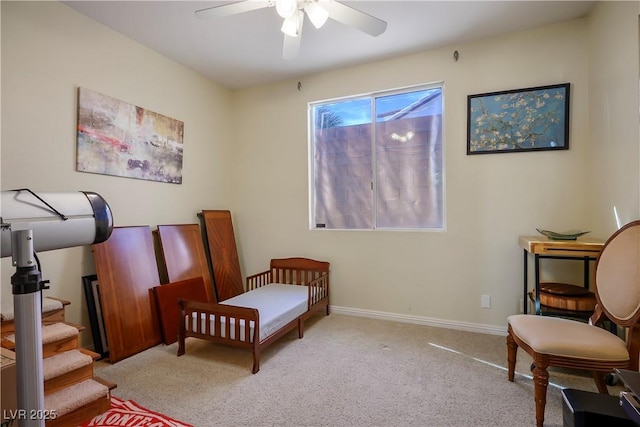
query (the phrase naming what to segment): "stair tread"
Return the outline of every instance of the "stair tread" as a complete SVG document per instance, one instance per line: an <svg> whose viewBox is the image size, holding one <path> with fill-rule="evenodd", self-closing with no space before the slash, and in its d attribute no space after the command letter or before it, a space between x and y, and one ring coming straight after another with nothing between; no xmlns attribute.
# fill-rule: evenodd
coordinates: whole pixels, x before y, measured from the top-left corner
<svg viewBox="0 0 640 427"><path fill-rule="evenodd" d="M97 376L95 376L94 375L93 380L98 382L104 385L110 389L108 390L112 390L116 388L117 388L117 384L110 381L106 380L101 377Z"/></svg>
<svg viewBox="0 0 640 427"><path fill-rule="evenodd" d="M59 298L57 297L49 296L45 298L48 299L60 302L64 308L72 303L70 301Z"/></svg>
<svg viewBox="0 0 640 427"><path fill-rule="evenodd" d="M51 297L47 297L42 299L42 311L43 315L50 312L55 312L53 311L64 309L65 306L70 304L70 302L65 300L60 299ZM0 320L3 323L13 323L15 315L14 311L13 302L11 304L1 307Z"/></svg>
<svg viewBox="0 0 640 427"><path fill-rule="evenodd" d="M64 324L75 328L80 332L86 329L87 328L83 325L76 324L71 322L64 322Z"/></svg>
<svg viewBox="0 0 640 427"><path fill-rule="evenodd" d="M111 408L111 397L108 395L88 403L77 409L61 416L58 416L54 419L47 420L44 427L75 427L93 419L99 415L103 414Z"/></svg>
<svg viewBox="0 0 640 427"><path fill-rule="evenodd" d="M45 409L56 412L57 416L61 416L71 412L89 403L109 395L109 388L103 384L92 379L88 379L80 383L76 384L70 386L45 396Z"/></svg>
<svg viewBox="0 0 640 427"><path fill-rule="evenodd" d="M43 360L43 375L45 381L49 380L67 373L79 368L92 364L94 359L89 355L85 354L78 350L74 349L48 357Z"/></svg>
<svg viewBox="0 0 640 427"><path fill-rule="evenodd" d="M101 356L100 354L93 351L85 348L79 347L78 350L79 351L86 355L91 356L94 361L99 360Z"/></svg>
<svg viewBox="0 0 640 427"><path fill-rule="evenodd" d="M53 323L55 324L44 325L42 328L42 340L43 344L48 344L57 341L73 337L77 337L79 330L77 327L64 323ZM10 334L3 338L10 342L15 343L15 334Z"/></svg>

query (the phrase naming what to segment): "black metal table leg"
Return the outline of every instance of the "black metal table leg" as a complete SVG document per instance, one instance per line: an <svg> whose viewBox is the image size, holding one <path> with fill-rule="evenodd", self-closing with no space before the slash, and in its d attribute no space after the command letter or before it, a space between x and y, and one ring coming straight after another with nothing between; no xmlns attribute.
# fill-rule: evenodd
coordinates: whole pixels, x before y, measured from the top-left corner
<svg viewBox="0 0 640 427"><path fill-rule="evenodd" d="M526 314L528 313L528 252L525 248L524 253L523 265L524 273L524 282L523 303L523 313Z"/></svg>
<svg viewBox="0 0 640 427"><path fill-rule="evenodd" d="M535 315L541 315L540 302L540 269L539 260L540 256L536 253L534 256L535 262L534 260L535 278Z"/></svg>

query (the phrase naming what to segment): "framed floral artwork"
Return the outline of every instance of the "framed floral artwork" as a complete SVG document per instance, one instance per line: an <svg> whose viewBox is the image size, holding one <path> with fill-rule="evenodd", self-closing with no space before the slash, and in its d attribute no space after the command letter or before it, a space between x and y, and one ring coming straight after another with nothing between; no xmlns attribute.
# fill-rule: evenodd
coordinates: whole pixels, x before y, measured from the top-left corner
<svg viewBox="0 0 640 427"><path fill-rule="evenodd" d="M467 154L477 154L553 150L565 150L569 148L570 83L478 94L468 96L467 109L468 124L467 129Z"/></svg>

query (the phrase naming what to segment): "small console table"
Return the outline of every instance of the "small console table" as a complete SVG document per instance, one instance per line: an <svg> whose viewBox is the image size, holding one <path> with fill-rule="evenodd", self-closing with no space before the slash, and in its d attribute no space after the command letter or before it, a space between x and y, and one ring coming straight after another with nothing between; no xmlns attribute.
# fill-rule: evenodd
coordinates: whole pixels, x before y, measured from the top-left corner
<svg viewBox="0 0 640 427"><path fill-rule="evenodd" d="M543 236L519 236L519 244L524 252L524 278L523 301L523 312L527 315L528 297L528 263L530 254L534 255L535 281L535 297L534 301L535 307L535 314L542 314L540 304L540 259L549 258L573 260L579 260L584 262L584 287L589 289L590 265L590 261L595 261L602 250L604 242L598 239L580 238L577 240L553 240Z"/></svg>

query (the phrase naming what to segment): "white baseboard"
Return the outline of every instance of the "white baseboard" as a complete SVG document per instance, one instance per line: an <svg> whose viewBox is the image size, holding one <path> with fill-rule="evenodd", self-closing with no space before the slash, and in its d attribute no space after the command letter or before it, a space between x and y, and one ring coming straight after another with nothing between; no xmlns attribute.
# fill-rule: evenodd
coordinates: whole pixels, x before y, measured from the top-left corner
<svg viewBox="0 0 640 427"><path fill-rule="evenodd" d="M368 310L330 305L330 312L337 314L369 318L421 325L446 328L481 333L506 336L507 332L507 328L488 325L454 321L418 316Z"/></svg>

